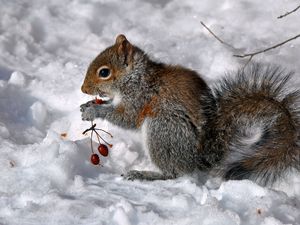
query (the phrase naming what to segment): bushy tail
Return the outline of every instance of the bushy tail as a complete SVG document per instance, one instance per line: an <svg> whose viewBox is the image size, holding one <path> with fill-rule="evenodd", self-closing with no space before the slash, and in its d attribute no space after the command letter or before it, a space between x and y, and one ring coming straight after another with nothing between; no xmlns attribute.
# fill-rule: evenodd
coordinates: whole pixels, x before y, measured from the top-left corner
<svg viewBox="0 0 300 225"><path fill-rule="evenodd" d="M239 70L236 76L232 77L229 76L223 80L215 90L215 94L217 107L217 115L213 124L219 144L221 143L224 153L223 159L221 165L223 176L227 179L251 179L257 182L265 185L272 182L285 175L292 167L300 171L300 91L293 89L289 85L292 73L287 73L279 67L270 65L253 64L246 67L247 69Z"/></svg>

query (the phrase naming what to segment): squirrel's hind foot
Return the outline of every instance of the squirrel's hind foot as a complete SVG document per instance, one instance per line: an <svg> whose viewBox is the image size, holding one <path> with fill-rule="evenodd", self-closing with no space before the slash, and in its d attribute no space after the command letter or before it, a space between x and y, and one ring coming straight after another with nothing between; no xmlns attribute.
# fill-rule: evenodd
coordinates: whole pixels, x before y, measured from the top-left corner
<svg viewBox="0 0 300 225"><path fill-rule="evenodd" d="M150 181L157 180L162 180L173 179L177 177L174 175L170 175L162 174L157 172L149 171L144 171L132 170L123 175L124 179L133 181L136 180L146 180Z"/></svg>

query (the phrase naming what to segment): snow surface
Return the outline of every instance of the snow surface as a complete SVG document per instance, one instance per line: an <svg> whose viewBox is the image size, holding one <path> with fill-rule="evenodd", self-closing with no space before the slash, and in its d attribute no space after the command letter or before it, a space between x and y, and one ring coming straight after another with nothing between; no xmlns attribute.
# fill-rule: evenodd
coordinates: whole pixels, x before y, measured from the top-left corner
<svg viewBox="0 0 300 225"><path fill-rule="evenodd" d="M0 224L116 224L120 225L135 224L200 224L207 225L262 224L267 225L300 224L300 174L292 173L287 180L268 188L259 186L247 180L223 182L219 179L196 173L173 180L149 182L126 181L119 175L130 169L155 169L147 153L142 151L141 134L120 129L105 121L97 120L97 125L113 134L111 142L115 145L107 158L101 159L103 167L92 166L89 161L90 154L89 137L81 134L90 124L80 120L79 105L92 98L81 93L80 88L89 62L102 50L113 43L117 34L124 33L129 40L146 50L151 56L164 62L184 65L198 71L211 83L229 70L235 70L247 61L232 57L233 53L241 53L263 48L282 41L299 33L300 10L280 20L276 17L295 8L299 1L245 0L236 1L230 0L190 0L186 1L176 0L118 0L48 0L42 1L0 0L0 187ZM294 83L295 87L300 85L300 38L281 47L255 57L257 61L274 62L298 72ZM235 46L234 51L219 43L200 25L201 20L224 40Z"/></svg>

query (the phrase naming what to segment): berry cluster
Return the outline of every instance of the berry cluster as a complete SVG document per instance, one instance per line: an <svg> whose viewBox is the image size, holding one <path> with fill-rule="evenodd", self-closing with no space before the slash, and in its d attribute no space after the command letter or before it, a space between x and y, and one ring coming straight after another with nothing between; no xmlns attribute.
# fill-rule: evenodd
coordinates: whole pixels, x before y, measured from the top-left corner
<svg viewBox="0 0 300 225"><path fill-rule="evenodd" d="M93 145L93 134L95 133L99 144L97 149L100 154L101 155L105 157L108 156L108 147L111 148L112 148L113 145L107 142L99 133L99 132L103 132L107 134L112 138L114 136L108 132L102 129L96 128L96 124L95 123L94 125L92 121L92 126L84 131L83 134L85 134L89 131L91 131L91 139L90 137L91 143L91 148L92 154L90 159L91 163L95 165L99 165L100 163L100 159L99 155L94 152ZM94 102L96 103L94 104L100 104L104 103L102 99L98 99L96 98ZM100 142L102 141L103 143Z"/></svg>
<svg viewBox="0 0 300 225"><path fill-rule="evenodd" d="M97 149L100 154L101 155L105 157L108 156L108 147L111 148L112 148L113 145L107 142L99 133L99 131L103 132L107 134L112 138L113 136L108 132L102 129L96 128L96 124L93 124L93 122L92 122L92 126L84 131L83 134L85 134L89 131L91 131L91 148L92 154L90 159L91 163L95 165L99 165L100 163L100 159L99 155L94 152L93 145L93 134L95 133L99 144ZM103 143L100 142L102 141Z"/></svg>

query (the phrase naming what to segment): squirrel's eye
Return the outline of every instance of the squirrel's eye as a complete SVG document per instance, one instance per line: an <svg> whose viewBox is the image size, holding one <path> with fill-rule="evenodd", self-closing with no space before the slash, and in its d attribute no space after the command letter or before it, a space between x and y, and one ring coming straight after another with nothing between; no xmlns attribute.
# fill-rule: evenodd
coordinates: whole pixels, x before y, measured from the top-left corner
<svg viewBox="0 0 300 225"><path fill-rule="evenodd" d="M110 69L106 67L102 67L98 69L98 76L103 79L108 79L110 77L111 73L110 74Z"/></svg>

